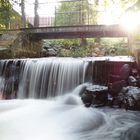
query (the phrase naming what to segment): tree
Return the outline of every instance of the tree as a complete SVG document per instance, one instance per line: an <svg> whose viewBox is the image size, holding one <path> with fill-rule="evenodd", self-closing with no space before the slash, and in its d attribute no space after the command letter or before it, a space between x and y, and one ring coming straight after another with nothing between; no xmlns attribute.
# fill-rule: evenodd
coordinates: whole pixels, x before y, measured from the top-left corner
<svg viewBox="0 0 140 140"><path fill-rule="evenodd" d="M37 11L38 9L38 0L35 0L34 11L35 16L34 17L34 26L37 27L39 26L39 16Z"/></svg>
<svg viewBox="0 0 140 140"><path fill-rule="evenodd" d="M0 27L2 27L8 29L9 28L9 24L10 20L12 7L9 1L10 0L0 0Z"/></svg>
<svg viewBox="0 0 140 140"><path fill-rule="evenodd" d="M21 18L22 24L22 28L25 28L26 26L26 22L25 9L25 0L21 0L21 11L22 15Z"/></svg>
<svg viewBox="0 0 140 140"><path fill-rule="evenodd" d="M89 4L88 0L76 0L74 1L66 1L62 2L60 6L59 6L57 10L56 8L55 20L55 24L59 26L60 25L78 25L89 24L89 22L95 22L95 20L91 21L90 19L96 19L92 17L94 16L95 18L94 12L95 14L93 7L93 5Z"/></svg>
<svg viewBox="0 0 140 140"><path fill-rule="evenodd" d="M138 1L133 1L133 4L129 7L125 10L127 11L139 11L140 9L140 0L136 0Z"/></svg>

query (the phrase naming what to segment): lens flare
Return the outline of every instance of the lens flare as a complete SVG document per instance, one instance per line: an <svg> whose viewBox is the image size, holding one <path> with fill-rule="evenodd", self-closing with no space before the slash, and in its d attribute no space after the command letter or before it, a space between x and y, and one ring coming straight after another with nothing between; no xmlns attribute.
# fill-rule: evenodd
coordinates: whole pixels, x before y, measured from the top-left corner
<svg viewBox="0 0 140 140"><path fill-rule="evenodd" d="M140 24L140 20L139 16L140 18L140 13L128 12L124 14L121 19L121 25L128 31L135 31L138 27Z"/></svg>

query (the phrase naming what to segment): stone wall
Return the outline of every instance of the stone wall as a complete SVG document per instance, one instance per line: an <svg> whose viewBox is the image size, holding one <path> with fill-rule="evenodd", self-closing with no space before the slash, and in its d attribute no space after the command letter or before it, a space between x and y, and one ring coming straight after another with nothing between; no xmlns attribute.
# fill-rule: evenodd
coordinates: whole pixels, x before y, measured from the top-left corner
<svg viewBox="0 0 140 140"><path fill-rule="evenodd" d="M0 49L1 47L0 55L0 59L4 59L17 58L27 58L40 57L40 55L42 43L40 40L30 40L28 36L27 37L26 33L22 32L8 32L10 33L5 33L0 36Z"/></svg>

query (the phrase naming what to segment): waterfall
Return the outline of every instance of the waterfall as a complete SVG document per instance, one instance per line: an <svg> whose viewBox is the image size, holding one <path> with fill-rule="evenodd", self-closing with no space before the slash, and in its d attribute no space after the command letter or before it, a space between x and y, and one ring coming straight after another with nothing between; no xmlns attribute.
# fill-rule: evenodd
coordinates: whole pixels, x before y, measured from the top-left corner
<svg viewBox="0 0 140 140"><path fill-rule="evenodd" d="M120 61L124 60L124 63L129 62L134 62L131 57L122 57L116 58L112 57L96 58L90 57L92 58L65 58L51 57L49 58L24 59L20 59L2 60L0 62L0 96L1 98L1 94L4 99L18 98L22 99L29 98L36 98L36 99L52 97L65 94L66 93L71 92L74 88L83 83L88 82L92 82L92 83L105 85L107 83L108 75L112 69L111 64L109 61Z"/></svg>
<svg viewBox="0 0 140 140"><path fill-rule="evenodd" d="M87 84L87 82L91 82L92 76L92 66L91 60L84 59L66 58L43 58L39 59L32 59L10 60L0 60L0 94L2 98L7 99L16 98L16 97L20 99L6 100L0 100L0 140L67 140L135 140L139 140L140 138L139 131L140 133L140 112L136 111L127 111L123 109L117 109L108 107L104 107L98 108L90 107L86 108L83 103L79 95L83 92ZM27 98L47 98L45 100L39 99L24 99ZM95 70L93 73L97 73ZM52 98L48 98L49 97L54 97Z"/></svg>
<svg viewBox="0 0 140 140"><path fill-rule="evenodd" d="M19 68L20 61L18 60L1 60L0 63L0 93L2 97L0 98L6 98L8 99L15 98L15 95L18 88L19 76L20 66Z"/></svg>
<svg viewBox="0 0 140 140"><path fill-rule="evenodd" d="M87 81L87 80L90 81L90 78L87 79L87 71L89 64L90 61L82 60L74 58L57 58L53 57L53 58L30 59L12 60L4 60L0 62L0 74L1 74L0 78L0 82L3 83L4 87L0 87L1 91L5 92L9 95L6 95L8 99L10 98L14 98L14 96L21 99L28 98L45 98L52 97L65 94L66 93L70 92L77 86Z"/></svg>

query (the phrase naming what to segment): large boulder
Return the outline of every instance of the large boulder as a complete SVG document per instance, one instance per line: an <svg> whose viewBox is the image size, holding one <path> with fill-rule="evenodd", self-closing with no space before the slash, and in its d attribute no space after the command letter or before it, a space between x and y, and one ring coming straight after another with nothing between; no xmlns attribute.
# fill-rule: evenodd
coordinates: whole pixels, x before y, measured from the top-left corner
<svg viewBox="0 0 140 140"><path fill-rule="evenodd" d="M88 107L93 104L94 105L97 107L105 105L107 103L107 99L108 87L99 85L91 85L87 86L87 87L84 93L85 94L82 94L81 98L86 107Z"/></svg>

